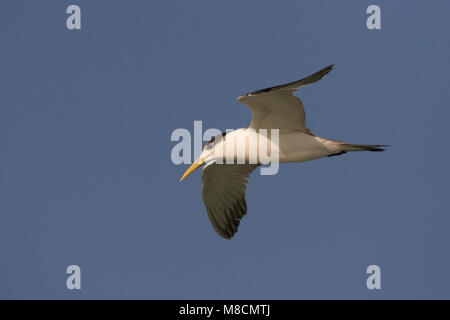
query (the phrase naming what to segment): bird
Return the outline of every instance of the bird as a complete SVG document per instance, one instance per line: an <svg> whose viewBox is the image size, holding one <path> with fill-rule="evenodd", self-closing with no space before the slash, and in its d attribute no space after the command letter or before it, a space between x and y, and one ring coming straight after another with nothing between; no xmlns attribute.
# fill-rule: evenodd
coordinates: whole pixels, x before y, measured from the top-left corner
<svg viewBox="0 0 450 320"><path fill-rule="evenodd" d="M236 130L212 137L205 145L200 155L181 177L180 182L203 165L202 176L202 195L208 216L213 227L218 234L226 239L232 238L237 232L240 221L247 212L246 192L250 175L257 167L263 164L259 155L256 159L250 159L250 147L244 143L245 152L240 154L236 152L236 145L246 139L257 139L244 141L256 141L257 155L265 142L269 149L278 155L278 163L308 161L326 157L342 155L350 151L368 151L377 152L384 151L387 145L356 144L324 138L316 135L307 127L304 107L301 99L295 95L296 91L302 87L318 81L334 69L334 65L330 65L317 72L300 80L251 92L238 97L238 101L247 105L252 113L252 120L249 127ZM273 141L272 136L268 137L267 131L278 131L278 141ZM228 156L232 161L223 161Z"/></svg>

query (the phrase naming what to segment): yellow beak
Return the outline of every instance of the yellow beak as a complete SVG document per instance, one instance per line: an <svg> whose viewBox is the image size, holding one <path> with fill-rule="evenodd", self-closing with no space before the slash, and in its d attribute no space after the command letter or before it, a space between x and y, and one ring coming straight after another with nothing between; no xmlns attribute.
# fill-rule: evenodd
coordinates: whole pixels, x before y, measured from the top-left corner
<svg viewBox="0 0 450 320"><path fill-rule="evenodd" d="M205 162L202 158L197 160L187 169L187 170L183 175L180 180L180 182L183 180L192 173L206 163Z"/></svg>

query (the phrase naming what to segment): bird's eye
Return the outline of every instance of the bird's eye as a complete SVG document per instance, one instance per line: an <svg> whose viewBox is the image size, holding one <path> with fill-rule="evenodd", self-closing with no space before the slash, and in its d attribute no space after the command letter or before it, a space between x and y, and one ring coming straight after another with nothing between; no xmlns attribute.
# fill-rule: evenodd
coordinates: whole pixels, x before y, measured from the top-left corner
<svg viewBox="0 0 450 320"><path fill-rule="evenodd" d="M209 142L210 143L214 142L215 140L215 136L211 137L211 138Z"/></svg>

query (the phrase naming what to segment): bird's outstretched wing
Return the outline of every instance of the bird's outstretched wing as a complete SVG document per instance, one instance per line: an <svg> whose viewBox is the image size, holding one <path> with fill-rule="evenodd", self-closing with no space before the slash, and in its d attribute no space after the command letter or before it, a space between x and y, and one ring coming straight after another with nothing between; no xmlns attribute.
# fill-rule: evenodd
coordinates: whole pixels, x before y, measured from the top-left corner
<svg viewBox="0 0 450 320"><path fill-rule="evenodd" d="M294 131L298 131L307 133L313 135L311 131L305 124L306 119L303 104L300 98L294 96L295 91L304 86L317 81L332 70L334 65L331 65L303 79L293 82L273 87L258 90L239 97L237 100L249 106L252 111L252 121L249 128L258 129L279 129L281 133L286 133Z"/></svg>
<svg viewBox="0 0 450 320"><path fill-rule="evenodd" d="M218 164L212 163L207 165L203 168L202 175L202 192L203 198L211 223L216 231L223 237L228 239L232 237L237 231L240 220L247 212L247 208L245 196L250 174L258 165L244 164Z"/></svg>

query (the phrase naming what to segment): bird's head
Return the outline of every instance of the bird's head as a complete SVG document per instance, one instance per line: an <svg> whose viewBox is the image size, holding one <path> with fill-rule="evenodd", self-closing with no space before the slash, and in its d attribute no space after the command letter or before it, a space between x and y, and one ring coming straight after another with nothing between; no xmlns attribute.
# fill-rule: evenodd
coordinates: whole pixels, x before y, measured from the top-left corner
<svg viewBox="0 0 450 320"><path fill-rule="evenodd" d="M215 151L217 147L221 146L221 143L225 137L226 133L222 133L222 134L217 136L213 136L205 145L200 155L194 162L186 171L181 178L180 182L206 163L214 162L217 156Z"/></svg>

